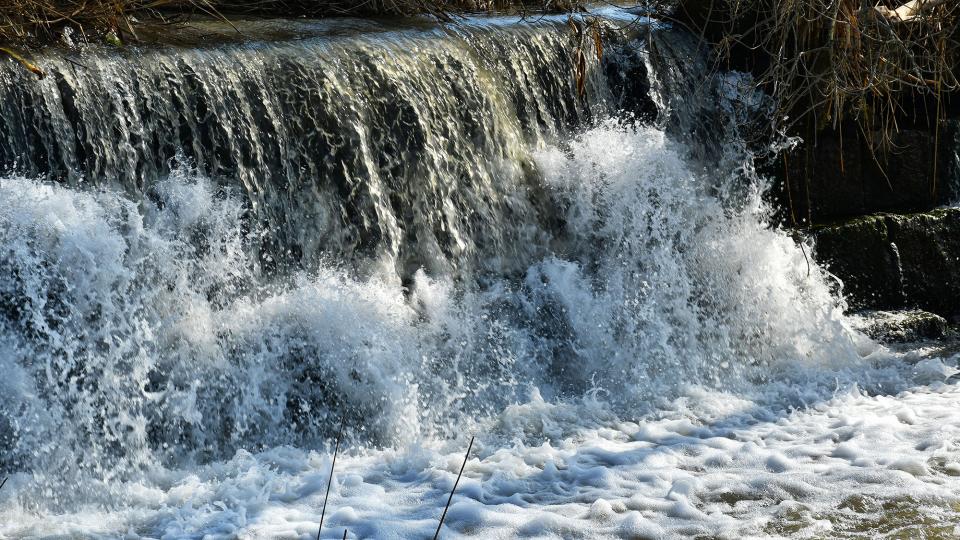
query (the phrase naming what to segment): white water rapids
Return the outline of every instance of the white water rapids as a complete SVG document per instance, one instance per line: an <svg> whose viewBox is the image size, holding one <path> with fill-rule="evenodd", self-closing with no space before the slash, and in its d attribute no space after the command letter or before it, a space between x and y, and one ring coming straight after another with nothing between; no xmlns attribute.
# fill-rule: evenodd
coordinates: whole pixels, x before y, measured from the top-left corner
<svg viewBox="0 0 960 540"><path fill-rule="evenodd" d="M0 492L0 538L316 538L337 428L344 414L348 431L336 462L322 538L432 538L472 434L477 437L440 538L550 538L957 537L960 533L960 390L953 377L958 357L928 347L897 354L852 331L826 277L788 234L768 225L765 205L748 161L732 140L718 166L704 168L678 133L616 120L610 112L576 131L533 141L505 135L514 147L499 160L530 154L533 185L514 185L517 167L478 165L478 175L456 181L505 180L476 197L515 221L494 232L477 230L458 196L438 188L428 204L458 218L447 223L461 250L440 249L448 258L510 255L511 262L480 261L468 279L456 264L425 266L404 276L403 248L385 249L359 267L327 249L312 266L263 272L262 230L251 224L244 190L184 164L163 173L137 196L110 184L59 183L13 173L0 178L0 464L10 479ZM395 238L423 239L403 229L404 215L398 210ZM549 201L552 216L531 218L538 201ZM387 181L370 198L391 198ZM542 246L502 246L518 241L543 242ZM511 135L520 127L495 127Z"/></svg>

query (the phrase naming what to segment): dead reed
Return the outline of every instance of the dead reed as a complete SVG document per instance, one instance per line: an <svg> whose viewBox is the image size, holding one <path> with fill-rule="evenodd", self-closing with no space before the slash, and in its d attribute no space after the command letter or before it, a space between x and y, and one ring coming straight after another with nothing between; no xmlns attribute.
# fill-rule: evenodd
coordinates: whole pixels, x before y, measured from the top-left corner
<svg viewBox="0 0 960 540"><path fill-rule="evenodd" d="M960 62L960 3L946 0L884 0L879 3L865 0L683 0L680 13L695 21L694 30L706 35L712 33L722 58L730 59L732 55L753 55L759 58L758 81L777 101L776 128L794 128L801 122L809 134L829 126L837 130L845 118L854 119L873 149L888 149L908 100L927 99L936 104L930 117L941 114L940 97L960 89L956 70Z"/></svg>
<svg viewBox="0 0 960 540"><path fill-rule="evenodd" d="M427 14L447 21L455 14L498 11L572 12L579 9L581 0L0 0L0 44L8 47L5 53L10 54L10 47L35 47L61 39L65 32L82 41L107 41L115 44L138 40L138 31L145 27L182 23L198 16L228 20L232 17L295 17L302 16L318 18L350 15L365 16L404 16Z"/></svg>
<svg viewBox="0 0 960 540"><path fill-rule="evenodd" d="M341 422L336 441L334 454L333 454L326 492L322 509L321 517L318 529L317 540L320 540L320 536L322 529L326 509L330 491L337 457L342 439L343 432L346 420L346 416L345 413L342 417ZM344 534L346 535L346 530Z"/></svg>
<svg viewBox="0 0 960 540"><path fill-rule="evenodd" d="M115 36L128 35L136 39L138 25L145 19L161 23L172 22L195 13L216 13L216 7L207 0L0 0L0 42L21 46L39 44L55 40L68 28L77 34L79 39L99 39L111 33Z"/></svg>
<svg viewBox="0 0 960 540"><path fill-rule="evenodd" d="M433 538L433 540L438 540L444 521L455 493L469 457L474 441L474 437L472 436L461 467L443 512L440 518L437 529Z"/></svg>

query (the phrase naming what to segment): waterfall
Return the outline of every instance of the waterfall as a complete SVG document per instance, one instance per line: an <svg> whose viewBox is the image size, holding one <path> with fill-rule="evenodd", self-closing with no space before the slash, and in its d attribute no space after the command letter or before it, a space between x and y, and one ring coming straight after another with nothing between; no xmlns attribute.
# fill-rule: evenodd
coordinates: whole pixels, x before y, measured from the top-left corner
<svg viewBox="0 0 960 540"><path fill-rule="evenodd" d="M328 445L345 416L350 444L384 456L409 445L434 444L480 428L493 440L532 448L604 426L656 417L696 392L739 396L723 406L783 411L831 396L873 346L848 328L828 279L789 235L767 224L763 180L754 173L751 155L736 136L736 118L758 101L711 71L694 35L610 9L604 23L624 27L598 51L589 30L553 16L520 23L499 19L472 19L449 25L285 22L283 39L237 38L209 44L47 50L35 59L49 74L41 81L9 64L0 73L0 347L0 471L17 474L23 508L70 511L86 503L124 509L138 485L156 485L172 496L173 471L200 471L204 483L245 463L302 463L299 452ZM117 524L75 529L180 536L200 530L164 512L149 520L131 513ZM368 485L423 465L413 459L350 485ZM859 387L902 388L878 375ZM636 522L617 534L639 534Z"/></svg>
<svg viewBox="0 0 960 540"><path fill-rule="evenodd" d="M28 176L46 175L71 185L109 186L140 198L177 164L192 167L241 195L257 229L263 230L261 265L309 267L325 254L347 261L390 260L406 278L417 270L502 273L523 271L522 261L541 255L545 239L537 235L557 219L538 186L529 150L618 110L627 101L639 116L656 114L648 97L645 61L634 39L620 38L601 64L587 39L584 57L589 65L580 97L573 71L574 35L564 22L548 20L531 26L462 25L428 30L384 28L348 36L317 34L294 41L238 43L185 49L171 47L53 53L38 59L51 75L39 83L9 65L0 76L4 98L0 111L0 163Z"/></svg>
<svg viewBox="0 0 960 540"><path fill-rule="evenodd" d="M441 429L466 414L493 414L534 387L551 398L578 396L600 386L633 407L685 379L720 384L750 366L794 359L818 348L805 337L837 324L827 289L806 276L802 256L787 238L764 229L748 207L727 208L708 192L720 184L703 181L662 129L613 120L621 110L635 120L667 122L669 93L696 86L682 71L699 59L687 36L661 28L662 47L648 47L643 33L635 30L599 59L592 49L582 96L570 66L577 61L568 26L547 21L505 28L487 24L429 31L397 30L343 37L315 36L290 42L230 44L207 48L159 48L55 54L43 60L51 76L37 83L5 72L4 151L19 172L3 181L4 307L6 362L17 375L11 395L37 397L4 410L13 429L14 456L32 456L42 447L55 454L64 442L95 449L83 465L108 476L156 460L223 458L239 447L254 448L327 437L337 415L346 409L378 445ZM33 406L36 415L68 418L66 435L45 441L50 420L26 423L16 418ZM800 305L808 320L777 321L778 313Z"/></svg>

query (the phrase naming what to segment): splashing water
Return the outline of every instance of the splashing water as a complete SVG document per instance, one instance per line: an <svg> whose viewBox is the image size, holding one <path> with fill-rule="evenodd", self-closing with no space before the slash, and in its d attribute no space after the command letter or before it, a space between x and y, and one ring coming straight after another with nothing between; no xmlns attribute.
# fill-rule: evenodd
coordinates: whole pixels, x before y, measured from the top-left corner
<svg viewBox="0 0 960 540"><path fill-rule="evenodd" d="M946 537L957 532L960 423L954 413L960 397L940 359L940 379L910 366L927 353L893 354L851 331L824 275L786 233L767 226L760 188L743 153L727 147L720 167L707 168L672 130L603 118L612 94L598 86L593 126L571 136L569 130L525 130L517 115L500 112L475 135L494 142L472 159L481 172L469 179L434 163L426 186L464 184L474 203L441 188L429 196L396 187L416 172L402 171L391 182L360 182L373 197L418 199L354 205L366 225L313 223L301 204L258 211L256 200L278 200L282 191L256 165L213 171L193 155L139 187L103 179L96 187L8 174L0 182L0 468L15 473L0 497L0 536L306 538L315 536L331 456L324 452L345 413L350 431L334 480L324 537L406 538L431 536L459 467L466 433L481 434L444 526L449 536L531 537L854 536L867 524L876 531ZM351 242L329 243L307 264L264 270L264 238L307 224L346 236L372 223L392 233L358 258ZM423 242L426 226L402 230L417 207L430 217L451 216L447 247L412 249L403 242ZM499 82L487 82L488 99L514 111ZM411 117L438 119L452 110L434 103ZM251 196L252 181L264 182L266 199ZM278 224L279 208L295 209L288 221ZM503 210L470 219L474 208ZM121 180L137 175L108 167ZM491 153L508 164L491 167Z"/></svg>

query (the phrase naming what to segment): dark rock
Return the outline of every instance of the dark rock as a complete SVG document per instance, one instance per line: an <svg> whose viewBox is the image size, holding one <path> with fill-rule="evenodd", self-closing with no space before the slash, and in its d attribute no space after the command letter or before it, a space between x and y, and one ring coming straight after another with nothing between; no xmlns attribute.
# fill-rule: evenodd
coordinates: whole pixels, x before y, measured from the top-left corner
<svg viewBox="0 0 960 540"><path fill-rule="evenodd" d="M892 148L888 153L872 152L865 146L862 150L865 211L870 212L884 211L893 212L905 212L926 210L947 202L943 181L939 187L935 180L943 171L937 171L936 138L934 131L913 129L893 134ZM881 133L874 136L881 137Z"/></svg>
<svg viewBox="0 0 960 540"><path fill-rule="evenodd" d="M948 330L948 323L944 318L932 313L920 310L910 310L906 311L869 311L859 313L854 319L856 328L868 336L878 341L890 343L899 343L914 342L924 340L940 340L946 337Z"/></svg>
<svg viewBox="0 0 960 540"><path fill-rule="evenodd" d="M792 213L791 223L810 223L837 216L849 216L867 213L862 165L861 143L857 137L841 137L839 133L826 132L813 144L804 145L786 156L781 177L787 198L787 210Z"/></svg>
<svg viewBox="0 0 960 540"><path fill-rule="evenodd" d="M805 143L785 155L770 171L778 180L773 197L782 211L783 221L790 224L806 225L877 212L912 212L925 211L957 200L960 181L960 121L950 120L941 124L939 134L934 129L917 127L903 130L893 134L889 152L872 151L870 144L854 125L847 125L841 130L819 132L811 142Z"/></svg>
<svg viewBox="0 0 960 540"><path fill-rule="evenodd" d="M16 446L17 438L12 424L7 416L0 414L0 464L4 462L4 457L10 455Z"/></svg>
<svg viewBox="0 0 960 540"><path fill-rule="evenodd" d="M946 208L924 213L899 215L885 214L863 217L837 224L815 228L813 233L816 245L814 255L818 262L843 282L843 289L851 309L882 309L919 308L953 319L960 315L960 208Z"/></svg>
<svg viewBox="0 0 960 540"><path fill-rule="evenodd" d="M941 172L937 179L941 184L940 189L944 190L944 196L952 202L960 201L960 119L950 119L945 122L939 136L942 141L940 160Z"/></svg>

